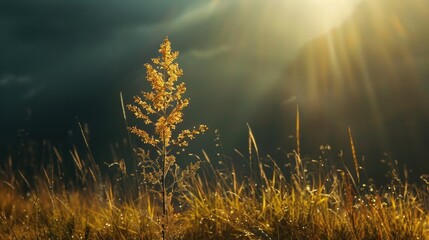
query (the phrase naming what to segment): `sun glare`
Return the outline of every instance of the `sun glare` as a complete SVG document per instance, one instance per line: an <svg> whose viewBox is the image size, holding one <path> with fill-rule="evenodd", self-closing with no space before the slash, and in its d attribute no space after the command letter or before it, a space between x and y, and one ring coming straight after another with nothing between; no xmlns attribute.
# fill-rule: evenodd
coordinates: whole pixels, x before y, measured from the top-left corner
<svg viewBox="0 0 429 240"><path fill-rule="evenodd" d="M296 82L299 102L312 111L320 111L336 121L336 125L355 123L359 122L363 126L372 127L374 134L378 136L378 141L384 149L394 148L392 141L392 130L389 134L388 123L393 123L407 114L407 134L420 140L421 131L415 119L415 113L426 109L423 99L427 99L426 84L424 79L421 75L425 72L415 52L425 52L428 46L417 36L428 36L416 31L427 17L429 3L424 1L416 1L407 3L397 0L388 1L378 0L370 0L357 5L349 17L338 26L322 36L315 39L302 51L304 55L295 69L298 73L290 74L296 78ZM317 18L325 20L319 24L327 24L335 18L343 17L344 4L336 0L317 1L309 0L307 4L314 3L314 12L319 11Z"/></svg>
<svg viewBox="0 0 429 240"><path fill-rule="evenodd" d="M314 19L314 23L319 25L317 26L325 31L337 26L343 22L346 18L350 16L356 4L362 0L306 0L302 2L308 7L310 12Z"/></svg>

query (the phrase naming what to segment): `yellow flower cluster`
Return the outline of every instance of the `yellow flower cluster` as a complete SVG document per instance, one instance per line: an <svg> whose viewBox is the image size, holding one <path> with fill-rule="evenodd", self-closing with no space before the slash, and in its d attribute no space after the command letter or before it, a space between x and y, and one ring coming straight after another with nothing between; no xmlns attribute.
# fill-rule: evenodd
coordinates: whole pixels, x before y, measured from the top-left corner
<svg viewBox="0 0 429 240"><path fill-rule="evenodd" d="M144 143L154 146L161 144L166 147L172 144L178 146L188 146L187 139L193 139L195 135L203 133L207 130L207 126L201 124L198 129L190 130L184 130L179 134L175 140L172 140L172 131L177 128L175 126L183 121L183 110L189 105L189 98L181 98L186 91L186 87L184 82L177 84L177 79L183 75L183 71L175 60L179 55L179 51L172 52L170 41L166 37L158 50L162 55L156 58L152 58L153 65L149 64L145 64L147 81L151 84L152 92L142 92L143 99L138 96L133 97L135 105L127 105L128 109L139 119L142 119L146 125L152 124L155 127L153 136L147 132L135 126L130 128L131 132L141 138Z"/></svg>
<svg viewBox="0 0 429 240"><path fill-rule="evenodd" d="M199 129L187 130L189 129L184 130L178 135L177 139L172 141L174 145L183 146L188 146L188 142L187 139L189 139L191 140L195 138L195 135L197 135L201 133L204 133L209 128L205 125L201 125L197 128Z"/></svg>

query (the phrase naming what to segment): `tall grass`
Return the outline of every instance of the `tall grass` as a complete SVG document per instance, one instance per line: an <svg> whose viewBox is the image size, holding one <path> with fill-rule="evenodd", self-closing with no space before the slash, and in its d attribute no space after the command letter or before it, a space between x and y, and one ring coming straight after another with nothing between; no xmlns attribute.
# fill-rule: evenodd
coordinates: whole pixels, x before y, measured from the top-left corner
<svg viewBox="0 0 429 240"><path fill-rule="evenodd" d="M175 226L172 230L177 239L411 239L429 239L428 190L424 183L410 184L399 176L395 163L390 163L390 181L387 185L377 187L366 177L365 166L356 162L361 173L358 181L356 171L350 171L343 162L348 161L354 165L354 157L335 159L329 146L322 147L320 157L315 159L303 158L295 151L275 160L270 156L260 156L253 133L249 130L249 146L248 155L236 150L237 156L230 159L222 154L211 156L204 151L191 157L201 159L201 169L186 185L181 202L176 202ZM158 198L146 188L140 171L122 162L113 163L110 168L115 170L113 175L105 175L89 154L82 155L75 149L67 153L61 153L55 148L51 148L53 158L43 166L34 166L33 174L24 174L24 169L17 169L12 158L4 160L0 173L0 239L154 239L158 238L163 210Z"/></svg>

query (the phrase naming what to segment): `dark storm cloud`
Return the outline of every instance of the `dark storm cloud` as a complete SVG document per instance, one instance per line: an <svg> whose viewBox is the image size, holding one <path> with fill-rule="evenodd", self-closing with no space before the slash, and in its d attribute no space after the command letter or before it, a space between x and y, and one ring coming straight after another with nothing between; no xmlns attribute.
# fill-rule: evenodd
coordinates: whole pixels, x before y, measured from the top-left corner
<svg viewBox="0 0 429 240"><path fill-rule="evenodd" d="M23 75L24 76L9 75L5 75L0 77L0 88L2 88L4 92L5 91L4 95L6 95L6 91L9 92L15 92L12 90L13 91L9 91L14 88L17 89L22 89L18 92L20 92L19 98L23 99L27 99L32 97L41 89L35 88L31 86L34 81L31 77ZM16 97L18 96L13 96Z"/></svg>
<svg viewBox="0 0 429 240"><path fill-rule="evenodd" d="M141 69L141 64L154 54L161 39L168 34L171 38L175 48L181 50L183 61L190 66L201 62L198 58L203 56L215 59L219 62L235 63L227 68L221 65L208 67L207 76L219 72L218 67L226 74L231 73L230 77L223 76L222 79L237 79L240 73L248 74L237 80L248 78L256 79L258 74L252 74L247 65L271 66L274 60L282 59L279 64L292 57L294 52L302 43L308 27L305 23L298 26L292 22L292 18L302 16L295 21L306 22L305 8L298 8L292 3L281 3L275 1L264 4L257 1L156 1L152 0L104 1L56 1L52 0L32 1L1 1L0 6L0 23L2 27L0 51L0 75L27 75L34 79L33 87L54 95L58 92L68 96L69 90L78 89L81 94L97 91L102 87L118 87L118 81L134 69ZM288 38L288 45L279 46L286 36L294 36ZM223 55L214 56L221 51ZM220 58L229 58L228 62Z"/></svg>
<svg viewBox="0 0 429 240"><path fill-rule="evenodd" d="M54 1L47 0L35 1L16 1L0 1L0 4L0 90L0 106L2 114L0 120L2 140L8 142L20 128L31 128L41 136L48 136L52 133L66 132L75 116L84 116L88 119L95 118L89 116L92 109L99 109L99 118L106 118L110 113L105 106L114 103L113 95L117 101L117 93L122 89L137 75L143 75L139 72L143 60L147 60L148 56L144 57L142 53L156 48L163 36L151 30L164 22L172 19L183 13L189 6L189 1ZM26 118L29 123L23 123Z"/></svg>
<svg viewBox="0 0 429 240"><path fill-rule="evenodd" d="M96 0L84 1L79 0L75 1L60 1L50 0L32 1L19 0L15 1L3 1L0 4L0 13L3 20L8 22L9 27L6 31L16 39L25 42L43 41L45 40L58 43L65 44L69 42L102 39L106 37L106 35L119 29L140 25L147 25L155 23L179 12L187 1L181 1L182 3L178 4L173 1L139 1L135 0L121 1ZM165 10L167 4L172 6Z"/></svg>
<svg viewBox="0 0 429 240"><path fill-rule="evenodd" d="M36 1L19 1L1 1L0 6L1 43L0 50L3 54L0 58L1 74L32 74L37 75L37 81L43 81L47 78L56 78L55 69L71 67L71 71L80 69L73 69L73 65L78 65L82 62L89 62L85 59L95 61L99 59L91 59L96 52L101 59L105 58L100 52L100 46L112 47L111 52L127 51L127 41L123 41L121 47L118 43L109 46L109 42L118 41L118 34L124 34L131 41L138 37L141 41L143 36L136 35L130 36L129 32L137 27L142 28L167 20L183 11L186 1L162 1L125 1L53 1L48 0ZM140 45L147 45L147 41L142 41ZM167 4L172 6L164 10Z"/></svg>
<svg viewBox="0 0 429 240"><path fill-rule="evenodd" d="M281 70L307 40L321 32L312 19L314 14L305 11L311 0L301 1L254 1L246 0L224 1L167 0L163 1L151 0L57 1L53 0L29 1L13 1L1 1L0 6L0 77L7 79L26 77L32 80L24 84L6 84L0 87L0 107L5 116L0 119L0 130L4 135L13 136L18 128L27 128L36 137L64 141L61 137L76 126L76 116L91 127L93 137L103 138L103 144L117 138L115 128L124 132L118 95L122 90L126 104L145 86L143 64L158 54L157 50L162 39L167 35L172 40L174 49L181 52L179 62L186 72L183 79L191 90L187 93L193 100L187 116L209 124L213 128L224 128L230 133L226 138L244 137L236 133L237 129L245 129L245 124L263 103L259 100L269 97L269 90L275 87Z"/></svg>

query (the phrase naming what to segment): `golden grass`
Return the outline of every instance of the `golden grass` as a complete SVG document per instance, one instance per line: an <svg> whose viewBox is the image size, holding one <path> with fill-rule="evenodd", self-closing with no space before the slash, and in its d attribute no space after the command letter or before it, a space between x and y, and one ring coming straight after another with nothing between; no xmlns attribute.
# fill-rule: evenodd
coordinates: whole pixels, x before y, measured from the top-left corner
<svg viewBox="0 0 429 240"><path fill-rule="evenodd" d="M414 185L401 180L395 169L391 170L392 181L386 186L376 188L368 179L362 178L357 182L348 169L330 164L335 159L302 159L296 154L291 154L281 166L269 156L260 157L253 134L249 132L250 153L254 158L252 169L237 171L234 167L240 160L234 160L228 165L221 155L211 159L205 151L201 153L201 168L198 174L187 183L187 190L181 197L182 201L175 202L176 209L181 209L175 215L175 225L168 230L181 239L429 239L428 190L424 184ZM90 157L82 159L76 150L69 152L74 165L65 169L65 162L56 149L52 149L56 157L50 164L34 169L35 176L27 176L13 167L13 160L6 161L1 170L0 195L0 239L157 239L160 235L159 231L162 214L162 201L146 189L140 175L125 174L119 171L114 177L103 176L99 167ZM215 167L213 162L223 160L221 167ZM67 172L74 172L68 179ZM249 176L245 173L252 172L253 176ZM249 167L249 158L245 162Z"/></svg>

